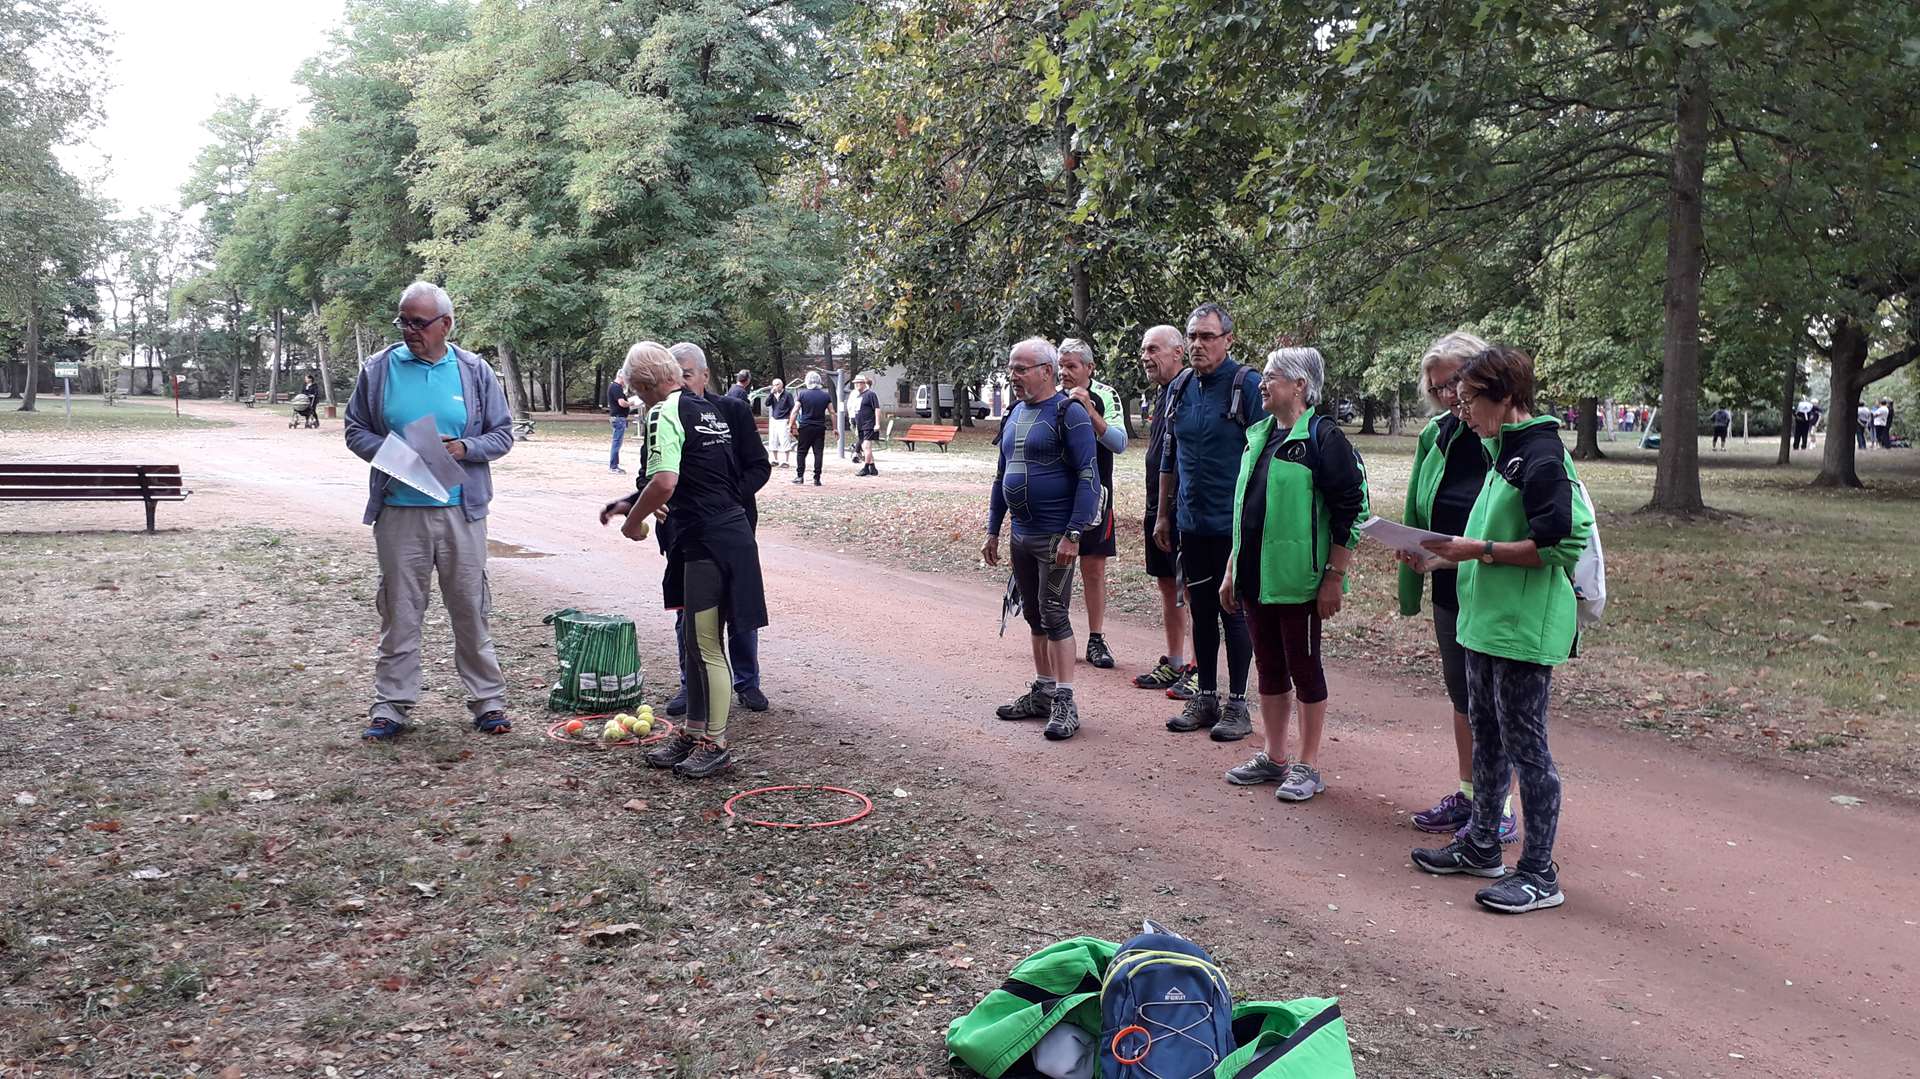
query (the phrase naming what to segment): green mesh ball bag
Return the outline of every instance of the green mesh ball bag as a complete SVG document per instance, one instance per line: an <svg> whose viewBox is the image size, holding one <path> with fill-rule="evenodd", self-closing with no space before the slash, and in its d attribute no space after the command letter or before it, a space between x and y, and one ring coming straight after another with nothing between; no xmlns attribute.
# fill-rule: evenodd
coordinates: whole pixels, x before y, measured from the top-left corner
<svg viewBox="0 0 1920 1079"><path fill-rule="evenodd" d="M552 613L542 621L553 626L560 674L549 692L548 708L556 712L593 713L623 710L640 704L643 693L643 677L638 656L636 631L632 620L626 616L585 613L571 608Z"/></svg>

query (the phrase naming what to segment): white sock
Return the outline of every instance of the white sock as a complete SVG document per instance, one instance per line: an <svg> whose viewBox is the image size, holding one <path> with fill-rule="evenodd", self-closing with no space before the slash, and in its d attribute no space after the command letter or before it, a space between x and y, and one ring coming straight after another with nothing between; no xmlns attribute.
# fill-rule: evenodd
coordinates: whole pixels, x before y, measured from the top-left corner
<svg viewBox="0 0 1920 1079"><path fill-rule="evenodd" d="M1055 682L1055 690L1056 694L1063 691L1071 695L1073 687L1071 682Z"/></svg>

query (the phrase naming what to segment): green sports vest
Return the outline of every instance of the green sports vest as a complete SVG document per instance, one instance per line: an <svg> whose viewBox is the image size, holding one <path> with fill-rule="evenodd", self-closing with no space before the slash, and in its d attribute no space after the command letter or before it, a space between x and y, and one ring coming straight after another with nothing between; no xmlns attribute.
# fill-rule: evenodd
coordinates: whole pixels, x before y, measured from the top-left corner
<svg viewBox="0 0 1920 1079"><path fill-rule="evenodd" d="M1543 566L1531 567L1470 561L1459 564L1457 587L1460 606L1457 634L1460 645L1483 654L1548 666L1560 665L1570 657L1577 633L1577 602L1570 575L1593 530L1593 511L1577 493L1577 478L1571 458L1562 447L1560 456L1570 488L1572 528L1569 536L1539 551ZM1494 466L1488 472L1465 531L1466 539L1514 542L1529 539L1530 530L1516 468L1502 468L1502 443L1514 432L1559 423L1549 415L1502 426L1499 436L1483 440Z"/></svg>
<svg viewBox="0 0 1920 1079"><path fill-rule="evenodd" d="M1298 418L1275 452L1267 470L1266 499L1261 532L1259 603L1296 604L1314 600L1334 544L1329 511L1314 481L1313 413L1308 411ZM1234 489L1232 534L1233 544L1229 566L1239 566L1242 537L1242 514L1251 475L1278 423L1271 415L1250 427ZM1366 486L1362 479L1363 508L1354 531L1340 541L1349 548L1359 542L1358 521L1366 519ZM1350 581L1343 579L1343 592L1350 591Z"/></svg>

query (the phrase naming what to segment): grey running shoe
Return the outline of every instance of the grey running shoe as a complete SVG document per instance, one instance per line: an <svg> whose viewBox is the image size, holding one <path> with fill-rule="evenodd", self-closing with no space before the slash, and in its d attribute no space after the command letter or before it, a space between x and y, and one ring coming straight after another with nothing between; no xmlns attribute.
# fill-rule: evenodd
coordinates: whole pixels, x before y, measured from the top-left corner
<svg viewBox="0 0 1920 1079"><path fill-rule="evenodd" d="M1543 873L1518 869L1498 883L1479 890L1475 896L1477 901L1490 909L1505 913L1521 913L1561 905L1566 897L1557 882L1557 864L1551 864Z"/></svg>
<svg viewBox="0 0 1920 1079"><path fill-rule="evenodd" d="M1300 762L1294 762L1288 768L1287 774L1276 792L1276 799L1293 802L1302 802L1325 790L1325 785L1318 771L1310 766Z"/></svg>
<svg viewBox="0 0 1920 1079"><path fill-rule="evenodd" d="M1063 741L1073 737L1080 728L1080 718L1071 690L1056 692L1053 698L1050 718L1044 729L1044 735L1048 740Z"/></svg>
<svg viewBox="0 0 1920 1079"><path fill-rule="evenodd" d="M1043 683L1036 679L1032 684L1030 690L1012 702L998 707L996 711L998 718L1007 720L1047 719L1052 715L1054 695L1043 692Z"/></svg>
<svg viewBox="0 0 1920 1079"><path fill-rule="evenodd" d="M733 763L728 749L710 739L700 738L691 754L673 768L674 774L683 778L696 779L706 778L731 768Z"/></svg>
<svg viewBox="0 0 1920 1079"><path fill-rule="evenodd" d="M1170 731L1184 733L1212 727L1222 719L1220 705L1217 695L1210 693L1198 695L1188 700L1182 714L1166 721L1166 728Z"/></svg>
<svg viewBox="0 0 1920 1079"><path fill-rule="evenodd" d="M1115 660L1102 635L1098 634L1089 634L1086 649L1086 660L1092 666L1099 669L1112 669L1115 665Z"/></svg>
<svg viewBox="0 0 1920 1079"><path fill-rule="evenodd" d="M1172 666L1168 657L1163 655L1156 666L1152 671L1136 676L1133 680L1135 687L1164 690L1178 683L1183 676L1183 669L1178 669Z"/></svg>
<svg viewBox="0 0 1920 1079"><path fill-rule="evenodd" d="M1197 679L1197 666L1189 664L1180 678L1165 690L1165 695L1171 699L1186 701L1191 700L1200 695Z"/></svg>
<svg viewBox="0 0 1920 1079"><path fill-rule="evenodd" d="M1244 697L1229 697L1221 706L1220 720L1211 729L1209 737L1215 742L1231 742L1247 737L1252 731L1248 700Z"/></svg>
<svg viewBox="0 0 1920 1079"><path fill-rule="evenodd" d="M673 768L685 761L694 751L697 741L694 736L683 730L676 730L673 735L642 756L648 767L661 768Z"/></svg>
<svg viewBox="0 0 1920 1079"><path fill-rule="evenodd" d="M1256 785L1269 782L1280 782L1287 776L1286 762L1274 763L1265 751L1259 751L1249 761L1227 770L1224 774L1227 782L1237 785Z"/></svg>

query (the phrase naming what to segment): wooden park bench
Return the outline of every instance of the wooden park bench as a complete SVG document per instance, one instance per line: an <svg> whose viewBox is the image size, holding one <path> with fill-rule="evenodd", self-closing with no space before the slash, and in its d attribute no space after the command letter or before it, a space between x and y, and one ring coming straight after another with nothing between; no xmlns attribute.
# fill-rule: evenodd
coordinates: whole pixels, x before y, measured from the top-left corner
<svg viewBox="0 0 1920 1079"><path fill-rule="evenodd" d="M938 445L944 452L958 432L958 427L932 424L916 424L911 425L897 440L905 444L910 451L914 449L917 442L926 442Z"/></svg>
<svg viewBox="0 0 1920 1079"><path fill-rule="evenodd" d="M191 492L183 486L179 465L83 464L0 464L0 501L36 501L59 502L94 501L144 501L147 532L155 531L155 507L159 501L183 501Z"/></svg>
<svg viewBox="0 0 1920 1079"><path fill-rule="evenodd" d="M254 393L246 397L245 404L251 408L258 404L289 403L292 395L287 393L277 393L272 395L270 401L267 393Z"/></svg>

